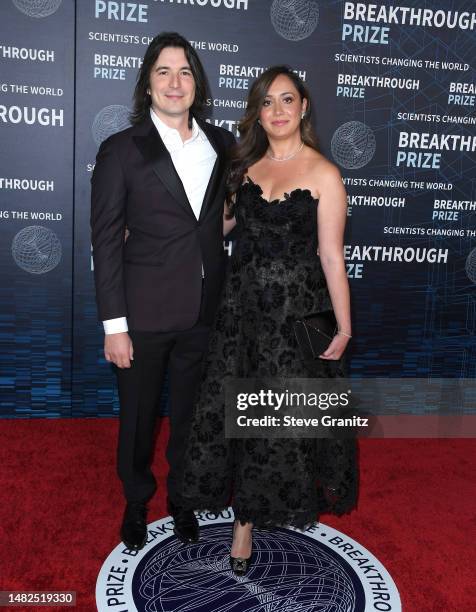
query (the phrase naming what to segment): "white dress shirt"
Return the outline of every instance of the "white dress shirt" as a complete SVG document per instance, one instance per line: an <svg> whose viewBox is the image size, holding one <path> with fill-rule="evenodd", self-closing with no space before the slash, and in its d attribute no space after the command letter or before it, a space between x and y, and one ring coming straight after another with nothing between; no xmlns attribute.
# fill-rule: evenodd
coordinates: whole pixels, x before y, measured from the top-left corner
<svg viewBox="0 0 476 612"><path fill-rule="evenodd" d="M194 214L198 220L206 191L217 155L204 133L194 119L192 119L192 133L190 138L183 141L178 130L167 126L154 112L151 107L150 112L151 118L164 144L171 156L172 161L184 187L185 192ZM113 319L103 321L105 334L112 334L128 331L126 316Z"/></svg>

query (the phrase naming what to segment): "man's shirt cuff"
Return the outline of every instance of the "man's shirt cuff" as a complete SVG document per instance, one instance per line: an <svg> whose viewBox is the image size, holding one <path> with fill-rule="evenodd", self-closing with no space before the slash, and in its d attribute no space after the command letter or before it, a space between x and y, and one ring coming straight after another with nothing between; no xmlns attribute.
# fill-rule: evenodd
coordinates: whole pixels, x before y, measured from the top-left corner
<svg viewBox="0 0 476 612"><path fill-rule="evenodd" d="M127 332L128 331L127 318L125 317L120 317L112 319L103 321L104 331L106 335L118 333Z"/></svg>

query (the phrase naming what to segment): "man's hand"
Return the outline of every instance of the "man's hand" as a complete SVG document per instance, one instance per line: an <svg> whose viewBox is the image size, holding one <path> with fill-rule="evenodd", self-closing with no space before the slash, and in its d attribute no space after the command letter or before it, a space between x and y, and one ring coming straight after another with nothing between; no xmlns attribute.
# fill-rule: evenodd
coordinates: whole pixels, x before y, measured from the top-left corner
<svg viewBox="0 0 476 612"><path fill-rule="evenodd" d="M110 362L114 363L118 368L131 368L131 360L133 360L133 349L132 342L128 333L126 332L105 335L104 350L105 359Z"/></svg>

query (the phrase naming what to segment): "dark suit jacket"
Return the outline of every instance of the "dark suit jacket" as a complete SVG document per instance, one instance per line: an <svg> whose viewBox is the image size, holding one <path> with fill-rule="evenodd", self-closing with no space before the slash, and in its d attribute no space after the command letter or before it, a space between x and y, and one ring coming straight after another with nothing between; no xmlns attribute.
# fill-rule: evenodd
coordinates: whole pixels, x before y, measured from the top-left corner
<svg viewBox="0 0 476 612"><path fill-rule="evenodd" d="M101 144L92 178L92 195L91 218L94 270L99 317L103 320L124 316L128 318L129 329L147 331L175 331L191 328L197 321L200 309L202 286L202 262L205 273L204 317L208 324L212 322L223 280L225 261L223 246L222 220L228 151L235 141L230 132L196 119L217 153L217 157L203 202L199 221L195 217L171 158L149 116L145 121L110 137ZM126 243L124 237L126 226L130 233Z"/></svg>

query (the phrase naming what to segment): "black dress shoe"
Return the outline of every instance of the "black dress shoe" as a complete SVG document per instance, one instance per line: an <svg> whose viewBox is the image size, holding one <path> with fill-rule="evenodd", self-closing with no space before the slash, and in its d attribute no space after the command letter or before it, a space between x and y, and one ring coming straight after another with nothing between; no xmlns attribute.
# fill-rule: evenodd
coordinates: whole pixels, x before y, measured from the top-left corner
<svg viewBox="0 0 476 612"><path fill-rule="evenodd" d="M168 504L169 510L174 521L174 533L181 542L186 544L199 542L199 531L198 522L194 513L193 510L188 510L173 503L169 499Z"/></svg>
<svg viewBox="0 0 476 612"><path fill-rule="evenodd" d="M147 508L144 502L128 502L125 511L121 528L121 539L129 550L139 550L143 548L147 540L147 526L146 522L147 514Z"/></svg>

